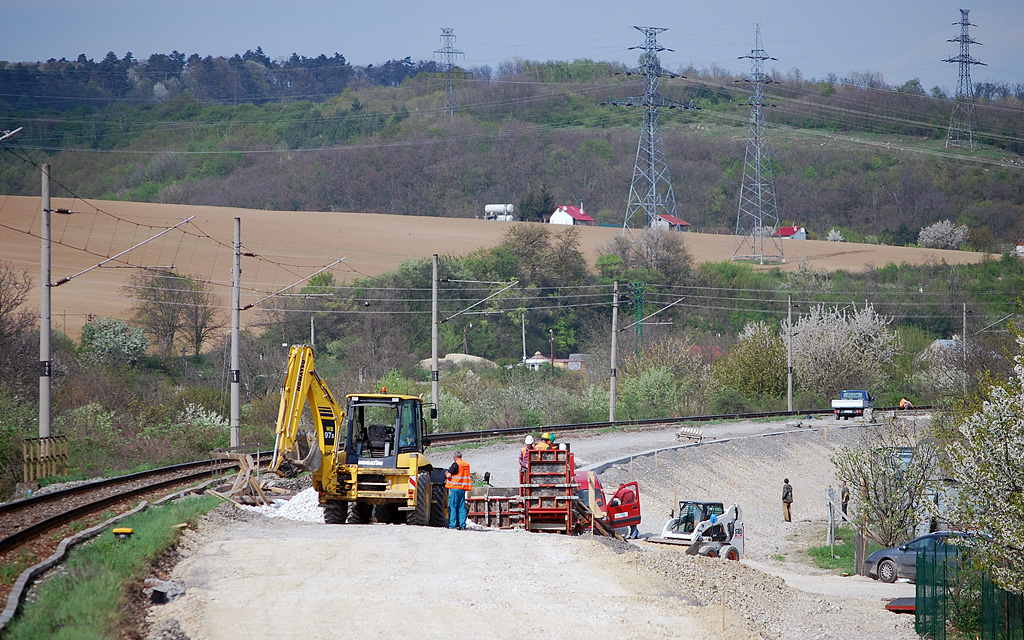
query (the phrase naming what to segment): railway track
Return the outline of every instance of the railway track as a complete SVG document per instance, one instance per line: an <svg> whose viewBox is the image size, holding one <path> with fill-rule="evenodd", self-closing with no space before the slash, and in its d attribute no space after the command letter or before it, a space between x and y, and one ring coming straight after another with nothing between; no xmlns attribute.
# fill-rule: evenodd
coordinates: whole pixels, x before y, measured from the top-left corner
<svg viewBox="0 0 1024 640"><path fill-rule="evenodd" d="M236 463L206 460L177 465L86 483L62 490L41 494L0 505L0 556L60 526L105 509L113 505L145 494L199 481L237 468Z"/></svg>

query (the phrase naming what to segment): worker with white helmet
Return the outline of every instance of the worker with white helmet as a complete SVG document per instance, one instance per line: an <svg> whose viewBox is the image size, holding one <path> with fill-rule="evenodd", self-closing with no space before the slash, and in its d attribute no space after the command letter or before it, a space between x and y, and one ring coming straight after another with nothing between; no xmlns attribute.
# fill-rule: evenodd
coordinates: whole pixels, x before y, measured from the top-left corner
<svg viewBox="0 0 1024 640"><path fill-rule="evenodd" d="M521 453L519 458L521 477L524 476L528 467L529 456L529 452L534 449L534 439L532 435L527 435L524 441L524 445L521 450Z"/></svg>

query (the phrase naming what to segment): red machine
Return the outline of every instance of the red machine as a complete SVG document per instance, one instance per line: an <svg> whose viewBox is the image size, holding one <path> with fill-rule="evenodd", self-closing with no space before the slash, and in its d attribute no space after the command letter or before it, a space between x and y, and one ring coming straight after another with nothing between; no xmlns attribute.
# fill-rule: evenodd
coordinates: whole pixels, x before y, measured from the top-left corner
<svg viewBox="0 0 1024 640"><path fill-rule="evenodd" d="M641 515L638 482L632 482L621 485L616 491L610 500L606 499L600 479L594 474L594 482L596 490L594 494L595 505L605 513L605 521L613 528L637 527L641 521ZM583 505L588 505L590 500L590 474L583 472L577 472L575 477L578 488L578 495Z"/></svg>

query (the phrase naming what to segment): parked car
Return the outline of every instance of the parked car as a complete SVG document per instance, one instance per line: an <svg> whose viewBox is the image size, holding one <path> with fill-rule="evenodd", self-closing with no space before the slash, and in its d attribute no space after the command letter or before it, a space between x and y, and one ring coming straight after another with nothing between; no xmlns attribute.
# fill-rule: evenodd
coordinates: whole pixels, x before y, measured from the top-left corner
<svg viewBox="0 0 1024 640"><path fill-rule="evenodd" d="M912 581L916 580L916 558L918 552L934 552L940 558L958 555L961 550L949 541L949 536L964 536L961 532L937 531L913 539L897 547L872 552L865 560L865 569L869 577L888 583L894 582L899 578L906 578Z"/></svg>

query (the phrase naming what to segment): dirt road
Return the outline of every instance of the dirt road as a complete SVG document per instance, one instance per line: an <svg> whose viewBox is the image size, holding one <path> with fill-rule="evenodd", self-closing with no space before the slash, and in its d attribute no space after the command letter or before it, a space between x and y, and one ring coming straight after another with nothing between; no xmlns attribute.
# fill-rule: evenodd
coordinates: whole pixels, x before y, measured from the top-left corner
<svg viewBox="0 0 1024 640"><path fill-rule="evenodd" d="M155 628L173 618L191 640L236 640L240 638L382 638L404 627L417 638L439 638L458 632L467 638L755 638L749 624L733 612L727 612L727 633L722 635L721 611L709 612L682 598L665 595L672 587L656 574L640 569L605 545L561 536L490 530L459 531L405 526L372 525L330 526L253 516L251 521L237 521L219 528L219 537L197 544L196 553L179 564L173 577L188 588L185 596L153 611Z"/></svg>
<svg viewBox="0 0 1024 640"><path fill-rule="evenodd" d="M473 530L464 532L388 525L332 526L274 518L224 505L198 533L188 534L185 557L171 577L186 589L185 597L151 610L152 640L276 637L302 629L301 637L379 637L400 621L413 621L421 637L438 637L459 625L476 638L796 638L886 640L915 638L912 616L898 616L883 610L886 599L914 593L910 583L889 585L858 577L844 578L807 565L806 547L823 542L825 486L834 481L829 455L837 445L854 442L863 430L853 421L842 426L823 419L815 430L781 423L737 423L706 428L720 439L673 451L666 448L679 445L672 430L611 433L570 439L582 461L601 462L605 486L638 479L645 517L641 531L660 531L674 495L705 497L711 485L717 499L742 504L749 534L746 558L742 563L687 556L677 548L645 543L632 544L511 531ZM495 484L509 472L514 479L517 443L467 449L466 457L479 471L490 470ZM782 523L776 488L779 473L787 473L797 490L798 521ZM157 635L177 623L181 635ZM300 498L278 511L301 510Z"/></svg>

